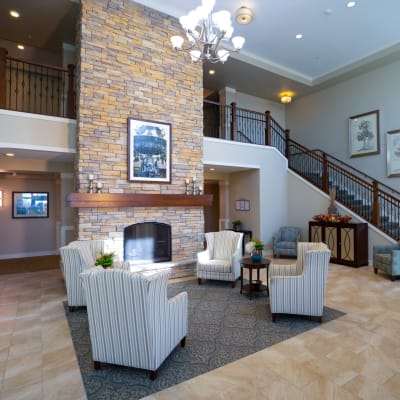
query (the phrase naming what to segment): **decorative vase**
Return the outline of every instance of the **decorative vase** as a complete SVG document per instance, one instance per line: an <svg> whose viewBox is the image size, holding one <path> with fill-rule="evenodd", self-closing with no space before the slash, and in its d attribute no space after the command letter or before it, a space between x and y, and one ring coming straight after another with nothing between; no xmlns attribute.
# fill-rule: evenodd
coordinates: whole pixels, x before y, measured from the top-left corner
<svg viewBox="0 0 400 400"><path fill-rule="evenodd" d="M251 255L251 259L254 261L261 261L263 255L262 250L258 250L256 249L252 251Z"/></svg>

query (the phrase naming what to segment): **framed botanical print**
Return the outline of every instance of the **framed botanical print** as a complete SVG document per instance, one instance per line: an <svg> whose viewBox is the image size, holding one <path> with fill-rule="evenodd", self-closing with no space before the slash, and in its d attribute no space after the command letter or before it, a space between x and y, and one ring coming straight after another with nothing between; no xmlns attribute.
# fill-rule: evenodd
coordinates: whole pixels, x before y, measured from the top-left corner
<svg viewBox="0 0 400 400"><path fill-rule="evenodd" d="M349 153L350 157L369 156L367 155L379 154L379 111L375 110L370 112L353 116L349 118Z"/></svg>
<svg viewBox="0 0 400 400"><path fill-rule="evenodd" d="M400 130L396 130L387 132L387 173L388 177L396 177L400 176Z"/></svg>

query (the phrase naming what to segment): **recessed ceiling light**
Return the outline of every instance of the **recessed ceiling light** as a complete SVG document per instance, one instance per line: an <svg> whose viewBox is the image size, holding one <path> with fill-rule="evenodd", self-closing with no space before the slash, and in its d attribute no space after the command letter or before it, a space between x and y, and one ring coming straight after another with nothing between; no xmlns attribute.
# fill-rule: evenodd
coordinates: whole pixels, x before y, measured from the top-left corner
<svg viewBox="0 0 400 400"><path fill-rule="evenodd" d="M210 68L209 73L210 75L214 75L215 74L215 70L211 69Z"/></svg>
<svg viewBox="0 0 400 400"><path fill-rule="evenodd" d="M209 168L209 171L215 171L215 168Z"/></svg>
<svg viewBox="0 0 400 400"><path fill-rule="evenodd" d="M14 18L18 18L20 17L20 13L18 11L14 10L10 10L9 15Z"/></svg>
<svg viewBox="0 0 400 400"><path fill-rule="evenodd" d="M24 50L24 46L22 44L18 44L20 45L17 45L17 48L20 50Z"/></svg>
<svg viewBox="0 0 400 400"><path fill-rule="evenodd" d="M349 1L346 3L346 7L351 8L355 6L356 2L354 1Z"/></svg>
<svg viewBox="0 0 400 400"><path fill-rule="evenodd" d="M4 154L9 157L13 157L16 155L14 153L8 152L10 153L6 153Z"/></svg>
<svg viewBox="0 0 400 400"><path fill-rule="evenodd" d="M298 34L297 33L295 37L297 38L295 39L299 39L303 38L303 34L299 33Z"/></svg>

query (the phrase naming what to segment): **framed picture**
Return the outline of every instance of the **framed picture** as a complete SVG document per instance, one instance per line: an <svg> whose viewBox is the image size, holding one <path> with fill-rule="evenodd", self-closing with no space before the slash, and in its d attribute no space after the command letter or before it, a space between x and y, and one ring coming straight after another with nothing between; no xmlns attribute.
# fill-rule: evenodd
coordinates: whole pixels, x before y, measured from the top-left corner
<svg viewBox="0 0 400 400"><path fill-rule="evenodd" d="M350 157L355 157L379 154L379 111L375 110L367 113L350 117L349 122L349 149Z"/></svg>
<svg viewBox="0 0 400 400"><path fill-rule="evenodd" d="M141 119L128 118L128 181L155 182L171 182L171 124Z"/></svg>
<svg viewBox="0 0 400 400"><path fill-rule="evenodd" d="M250 200L244 199L240 199L235 201L235 207L236 211L250 211Z"/></svg>
<svg viewBox="0 0 400 400"><path fill-rule="evenodd" d="M396 130L387 132L387 173L388 177L396 177L400 176L400 130Z"/></svg>
<svg viewBox="0 0 400 400"><path fill-rule="evenodd" d="M12 218L49 218L49 192L12 192Z"/></svg>

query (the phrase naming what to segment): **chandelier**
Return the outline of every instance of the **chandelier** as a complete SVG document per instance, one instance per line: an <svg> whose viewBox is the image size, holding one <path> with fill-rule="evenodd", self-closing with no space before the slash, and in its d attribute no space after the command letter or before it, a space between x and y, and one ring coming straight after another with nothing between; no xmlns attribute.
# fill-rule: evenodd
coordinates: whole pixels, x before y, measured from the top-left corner
<svg viewBox="0 0 400 400"><path fill-rule="evenodd" d="M188 51L193 62L202 61L207 61L213 63L219 62L224 63L232 52L238 52L243 46L245 39L240 36L236 36L231 39L234 50L230 50L224 47L221 43L229 41L233 33L233 28L231 24L231 15L229 11L224 10L217 12L212 12L215 4L215 0L202 0L202 5L191 11L188 15L182 16L179 20L184 30L189 41L189 46L185 49L182 46L184 42L184 38L180 36L172 36L171 40L174 50L184 50Z"/></svg>

